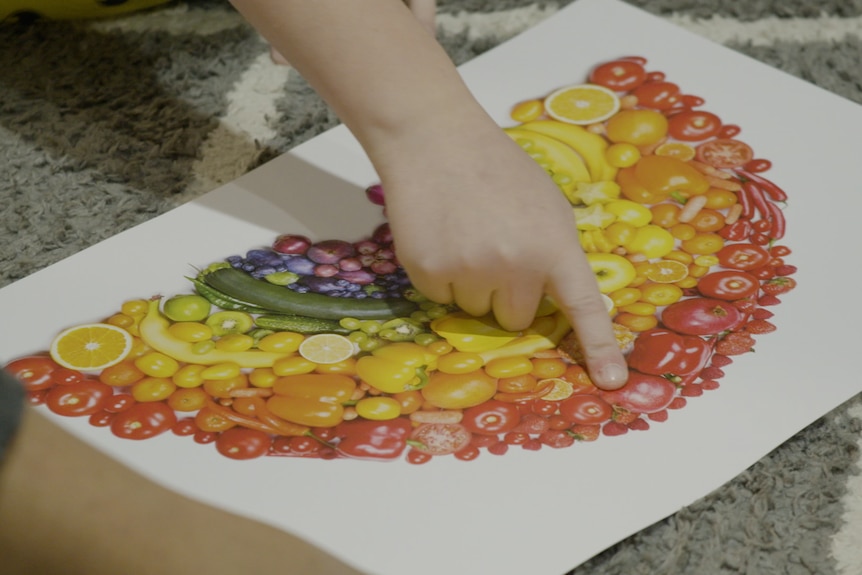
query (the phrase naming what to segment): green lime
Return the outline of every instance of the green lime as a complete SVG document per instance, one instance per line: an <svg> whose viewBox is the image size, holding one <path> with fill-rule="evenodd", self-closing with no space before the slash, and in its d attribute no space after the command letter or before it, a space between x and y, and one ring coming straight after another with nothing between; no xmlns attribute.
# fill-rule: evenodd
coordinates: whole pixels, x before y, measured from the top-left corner
<svg viewBox="0 0 862 575"><path fill-rule="evenodd" d="M189 321L194 322L201 321L207 318L211 310L211 303L202 296L193 294L186 294L174 296L165 301L163 308L163 313L171 320L176 322L183 321Z"/></svg>

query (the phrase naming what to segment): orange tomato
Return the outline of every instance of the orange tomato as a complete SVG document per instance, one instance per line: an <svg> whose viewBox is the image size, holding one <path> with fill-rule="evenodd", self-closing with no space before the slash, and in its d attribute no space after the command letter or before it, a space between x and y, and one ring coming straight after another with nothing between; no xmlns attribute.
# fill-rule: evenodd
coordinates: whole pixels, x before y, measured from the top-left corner
<svg viewBox="0 0 862 575"><path fill-rule="evenodd" d="M533 391L536 387L538 379L533 374L526 374L521 376L501 378L497 380L497 387L498 391L506 393L520 393Z"/></svg>
<svg viewBox="0 0 862 575"><path fill-rule="evenodd" d="M193 388L183 388L177 389L168 397L167 402L168 406L177 411L187 412L200 410L206 404L208 397L207 393L198 387Z"/></svg>
<svg viewBox="0 0 862 575"><path fill-rule="evenodd" d="M651 223L667 229L679 223L678 219L681 209L677 204L671 203L662 203L652 206L650 209L652 213L652 219Z"/></svg>
<svg viewBox="0 0 862 575"><path fill-rule="evenodd" d="M431 375L427 384L421 389L421 393L425 400L437 407L445 409L463 409L480 404L492 398L497 393L497 383L496 379L485 374L480 370L465 374L446 374L438 371Z"/></svg>
<svg viewBox="0 0 862 575"><path fill-rule="evenodd" d="M538 379L554 378L559 377L566 372L567 365L561 358L532 358L533 369L531 374Z"/></svg>
<svg viewBox="0 0 862 575"><path fill-rule="evenodd" d="M699 232L715 232L721 230L725 224L725 219L723 214L716 210L708 208L702 208L689 223Z"/></svg>
<svg viewBox="0 0 862 575"><path fill-rule="evenodd" d="M99 373L99 379L102 383L113 386L126 386L131 385L144 378L145 374L135 365L133 361L125 360L104 369Z"/></svg>
<svg viewBox="0 0 862 575"><path fill-rule="evenodd" d="M203 389L211 396L219 398L226 398L230 397L230 392L237 389L248 388L248 378L245 373L241 373L234 377L227 379L209 380L205 380L203 384Z"/></svg>
<svg viewBox="0 0 862 575"><path fill-rule="evenodd" d="M687 163L675 158L663 156L644 156L634 168L634 174L638 182L651 192L656 193L669 193L675 191L681 191L696 194L705 193L709 188L709 184L703 174Z"/></svg>
<svg viewBox="0 0 862 575"><path fill-rule="evenodd" d="M704 255L716 254L724 245L724 240L720 235L713 233L699 233L689 239L685 240L681 243L682 249L691 254Z"/></svg>
<svg viewBox="0 0 862 575"><path fill-rule="evenodd" d="M719 210L728 208L737 203L737 195L732 191L716 188L710 188L705 195L707 199L706 207L712 209Z"/></svg>
<svg viewBox="0 0 862 575"><path fill-rule="evenodd" d="M614 319L614 321L628 328L634 332L641 332L655 328L658 324L658 319L653 315L640 315L624 312L617 315Z"/></svg>

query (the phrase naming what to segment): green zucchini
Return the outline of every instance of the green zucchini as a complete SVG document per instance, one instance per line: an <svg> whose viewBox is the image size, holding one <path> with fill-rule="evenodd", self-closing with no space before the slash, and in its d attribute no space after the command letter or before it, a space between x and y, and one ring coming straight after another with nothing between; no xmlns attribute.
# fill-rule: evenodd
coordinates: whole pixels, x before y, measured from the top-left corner
<svg viewBox="0 0 862 575"><path fill-rule="evenodd" d="M297 315L313 318L338 320L347 317L359 319L389 319L408 316L417 309L417 304L402 298L375 299L371 298L362 299L333 297L315 293L301 293L254 278L242 271L231 268L222 268L206 274L203 279L208 285L229 297L249 305L280 314Z"/></svg>
<svg viewBox="0 0 862 575"><path fill-rule="evenodd" d="M188 278L193 284L197 293L206 299L212 304L224 310L237 311L242 311L247 313L256 314L268 313L268 310L251 305L229 296L210 286L200 279L194 278Z"/></svg>
<svg viewBox="0 0 862 575"><path fill-rule="evenodd" d="M255 318L255 322L259 327L278 331L287 331L305 334L332 333L347 335L352 331L344 328L343 328L337 320L314 318L304 316L292 315L262 315Z"/></svg>

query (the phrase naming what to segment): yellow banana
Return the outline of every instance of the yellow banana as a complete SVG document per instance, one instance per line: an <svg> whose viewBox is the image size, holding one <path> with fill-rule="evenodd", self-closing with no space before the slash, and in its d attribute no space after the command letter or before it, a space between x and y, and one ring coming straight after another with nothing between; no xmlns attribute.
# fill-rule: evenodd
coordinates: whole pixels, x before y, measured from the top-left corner
<svg viewBox="0 0 862 575"><path fill-rule="evenodd" d="M193 344L176 338L167 330L171 323L159 310L160 299L150 300L147 314L141 321L139 325L140 337L148 346L181 362L202 365L212 365L220 363L233 362L244 368L250 368L271 367L276 360L292 355L291 353L280 353L251 350L239 352L230 352L215 349L202 354L194 353Z"/></svg>
<svg viewBox="0 0 862 575"><path fill-rule="evenodd" d="M554 181L568 198L573 201L573 194L579 182L591 182L591 174L583 159L575 150L558 140L534 131L528 131L517 128L507 128L503 130L517 143L544 169L549 173Z"/></svg>
<svg viewBox="0 0 862 575"><path fill-rule="evenodd" d="M537 120L522 124L517 128L543 134L556 139L566 144L578 152L585 160L593 181L614 181L617 169L610 165L605 158L605 152L609 143L601 136L590 132L583 127L552 120Z"/></svg>

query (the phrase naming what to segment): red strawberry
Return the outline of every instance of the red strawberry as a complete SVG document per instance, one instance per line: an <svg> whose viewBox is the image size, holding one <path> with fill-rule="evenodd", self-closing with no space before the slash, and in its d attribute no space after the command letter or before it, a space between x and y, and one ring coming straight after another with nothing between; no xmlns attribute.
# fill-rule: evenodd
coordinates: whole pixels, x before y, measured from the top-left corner
<svg viewBox="0 0 862 575"><path fill-rule="evenodd" d="M713 380L722 378L725 374L721 369L717 367L710 366L703 369L700 373L700 377L704 380L713 379Z"/></svg>
<svg viewBox="0 0 862 575"><path fill-rule="evenodd" d="M593 441L598 438L600 431L600 425L595 425L575 424L568 431L573 435L576 440L581 441Z"/></svg>
<svg viewBox="0 0 862 575"><path fill-rule="evenodd" d="M732 332L726 336L716 344L716 351L721 354L730 356L735 355L740 355L751 351L755 341L749 334L741 332Z"/></svg>
<svg viewBox="0 0 862 575"><path fill-rule="evenodd" d="M783 277L776 277L762 283L761 288L765 294L776 296L783 294L788 292L795 288L797 284L795 280L791 278L781 276Z"/></svg>
<svg viewBox="0 0 862 575"><path fill-rule="evenodd" d="M697 397L702 395L703 391L702 386L698 384L691 383L682 387L680 392L682 396L689 397Z"/></svg>
<svg viewBox="0 0 862 575"><path fill-rule="evenodd" d="M756 309L757 305L754 299L750 298L746 298L744 299L736 300L732 302L734 306L744 313L751 313Z"/></svg>
<svg viewBox="0 0 862 575"><path fill-rule="evenodd" d="M748 333L757 334L769 333L774 331L777 329L775 325L764 319L755 319L750 321L745 325L745 329Z"/></svg>
<svg viewBox="0 0 862 575"><path fill-rule="evenodd" d="M758 300L758 304L761 306L772 306L780 304L781 300L775 296L770 294L761 296Z"/></svg>
<svg viewBox="0 0 862 575"><path fill-rule="evenodd" d="M672 402L668 405L668 409L680 409L685 407L688 401L683 397L677 397L672 400Z"/></svg>
<svg viewBox="0 0 862 575"><path fill-rule="evenodd" d="M618 407L615 407L613 414L613 420L623 424L627 424L635 420L639 417L639 414L634 413L626 409Z"/></svg>
<svg viewBox="0 0 862 575"><path fill-rule="evenodd" d="M764 320L769 319L774 316L774 313L766 309L762 308L758 308L752 312L752 317L755 319L762 319Z"/></svg>
<svg viewBox="0 0 862 575"><path fill-rule="evenodd" d="M512 430L515 432L525 433L533 435L540 434L548 429L548 423L547 419L539 415L530 413L522 415L519 424Z"/></svg>
<svg viewBox="0 0 862 575"><path fill-rule="evenodd" d="M627 425L629 429L638 431L643 430L648 430L650 426L648 422L644 419L639 417L634 420L628 423Z"/></svg>
<svg viewBox="0 0 862 575"><path fill-rule="evenodd" d="M724 355L718 354L714 354L711 359L710 365L717 367L723 367L731 364L734 361L729 357Z"/></svg>
<svg viewBox="0 0 862 575"><path fill-rule="evenodd" d="M538 439L531 439L521 444L522 449L537 451L542 448L542 442Z"/></svg>
<svg viewBox="0 0 862 575"><path fill-rule="evenodd" d="M603 425L602 429L602 433L607 436L613 436L622 435L628 432L629 429L626 425L616 421L609 421Z"/></svg>
<svg viewBox="0 0 862 575"><path fill-rule="evenodd" d="M703 381L701 385L704 390L714 390L719 388L720 386L719 382L718 382L714 380L705 380L707 381Z"/></svg>
<svg viewBox="0 0 862 575"><path fill-rule="evenodd" d="M798 268L793 265L788 265L780 265L775 268L776 275L783 276L788 276L793 274L797 272Z"/></svg>
<svg viewBox="0 0 862 575"><path fill-rule="evenodd" d="M668 411L665 409L660 411L652 413L647 414L648 419L657 422L663 422L667 420L669 415Z"/></svg>

